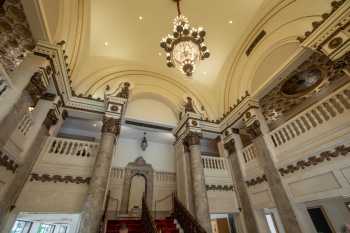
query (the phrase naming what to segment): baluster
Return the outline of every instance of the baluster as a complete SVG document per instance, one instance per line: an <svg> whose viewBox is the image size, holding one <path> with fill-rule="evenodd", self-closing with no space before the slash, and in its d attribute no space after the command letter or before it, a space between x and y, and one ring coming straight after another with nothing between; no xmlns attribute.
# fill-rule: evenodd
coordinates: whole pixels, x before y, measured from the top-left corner
<svg viewBox="0 0 350 233"><path fill-rule="evenodd" d="M323 105L329 114L333 117L337 116L336 115L335 111L334 110L328 102L324 102Z"/></svg>
<svg viewBox="0 0 350 233"><path fill-rule="evenodd" d="M284 138L282 133L281 130L278 130L278 132L282 140L283 144L286 142L285 138Z"/></svg>
<svg viewBox="0 0 350 233"><path fill-rule="evenodd" d="M53 152L57 142L56 143L56 139L52 139L50 140L49 153L52 153Z"/></svg>
<svg viewBox="0 0 350 233"><path fill-rule="evenodd" d="M347 89L343 91L343 92L348 99L350 99L350 90Z"/></svg>
<svg viewBox="0 0 350 233"><path fill-rule="evenodd" d="M277 146L277 144L273 134L269 136L271 137L269 138L271 138L273 143L276 148Z"/></svg>
<svg viewBox="0 0 350 233"><path fill-rule="evenodd" d="M311 113L320 125L321 123L322 125L323 121L319 115L314 108L313 110L312 108Z"/></svg>
<svg viewBox="0 0 350 233"><path fill-rule="evenodd" d="M313 118L310 113L306 113L306 117L308 118L311 123L313 127L317 127L315 126L317 125L314 119Z"/></svg>
<svg viewBox="0 0 350 233"><path fill-rule="evenodd" d="M346 109L350 109L350 103L346 100L344 96L340 94L337 94L336 96L337 98L340 102Z"/></svg>
<svg viewBox="0 0 350 233"><path fill-rule="evenodd" d="M55 151L56 154L59 153L61 147L62 141L60 141L62 140L58 141L58 144Z"/></svg>
<svg viewBox="0 0 350 233"><path fill-rule="evenodd" d="M77 155L78 145L77 141L76 143L75 141L74 146L72 151L72 155L75 156Z"/></svg>
<svg viewBox="0 0 350 233"><path fill-rule="evenodd" d="M290 137L285 127L282 128L282 129L286 137L287 141L291 140L290 139Z"/></svg>
<svg viewBox="0 0 350 233"><path fill-rule="evenodd" d="M330 118L322 105L318 105L317 108L317 109L323 117L325 120L326 121L328 121Z"/></svg>
<svg viewBox="0 0 350 233"><path fill-rule="evenodd" d="M339 114L340 112L340 114L344 112L344 109L335 98L331 98L330 101L332 105L336 109Z"/></svg>
<svg viewBox="0 0 350 233"><path fill-rule="evenodd" d="M311 127L307 119L303 116L301 116L301 119L304 124L305 125L307 130L310 130L311 128Z"/></svg>
<svg viewBox="0 0 350 233"><path fill-rule="evenodd" d="M276 131L274 134L274 135L277 140L279 146L280 145L282 144L278 134L277 133Z"/></svg>
<svg viewBox="0 0 350 233"><path fill-rule="evenodd" d="M62 154L63 154L63 153L66 148L67 143L65 140L62 144L62 145L61 149L59 153Z"/></svg>
<svg viewBox="0 0 350 233"><path fill-rule="evenodd" d="M286 126L286 127L290 133L291 137L294 138L295 136L295 135L292 129L289 124Z"/></svg>

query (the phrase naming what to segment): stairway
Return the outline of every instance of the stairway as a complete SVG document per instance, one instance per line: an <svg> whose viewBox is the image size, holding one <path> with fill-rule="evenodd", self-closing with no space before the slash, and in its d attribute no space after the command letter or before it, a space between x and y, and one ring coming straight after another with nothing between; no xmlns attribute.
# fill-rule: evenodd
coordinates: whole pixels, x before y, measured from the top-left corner
<svg viewBox="0 0 350 233"><path fill-rule="evenodd" d="M155 220L155 221L157 228L158 232L159 230L163 233L179 233L179 231L176 227L176 225L173 218L167 218L165 219L161 219Z"/></svg>
<svg viewBox="0 0 350 233"><path fill-rule="evenodd" d="M128 229L128 233L143 233L144 231L144 227L143 222L141 219L137 220L133 219L126 219L122 220L112 220L108 221L107 226L106 233L119 233L120 228L123 223L127 225ZM155 220L156 226L157 226L157 230L162 232L163 233L179 233L173 218L168 218L164 219L159 219Z"/></svg>
<svg viewBox="0 0 350 233"><path fill-rule="evenodd" d="M128 233L142 233L144 232L144 228L143 221L140 219L136 220L132 219L126 219L124 220L112 220L108 221L107 226L106 233L119 233L119 230L121 226L123 223L127 225L128 229Z"/></svg>

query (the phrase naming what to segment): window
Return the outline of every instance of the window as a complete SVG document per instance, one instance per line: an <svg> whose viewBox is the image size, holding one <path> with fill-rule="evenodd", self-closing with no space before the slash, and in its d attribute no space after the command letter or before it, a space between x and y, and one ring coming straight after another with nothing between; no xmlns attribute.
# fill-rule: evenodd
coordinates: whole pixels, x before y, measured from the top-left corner
<svg viewBox="0 0 350 233"><path fill-rule="evenodd" d="M56 224L57 230L56 232L59 233L67 233L68 228L68 224L58 224L57 226Z"/></svg>
<svg viewBox="0 0 350 233"><path fill-rule="evenodd" d="M40 224L39 228L37 232L38 233L53 233L55 227L54 225L46 224Z"/></svg>
<svg viewBox="0 0 350 233"><path fill-rule="evenodd" d="M11 231L11 233L28 233L30 229L32 222L24 221L17 220L14 225Z"/></svg>
<svg viewBox="0 0 350 233"><path fill-rule="evenodd" d="M265 215L269 229L271 233L279 233L276 224L274 217L272 213L266 213Z"/></svg>

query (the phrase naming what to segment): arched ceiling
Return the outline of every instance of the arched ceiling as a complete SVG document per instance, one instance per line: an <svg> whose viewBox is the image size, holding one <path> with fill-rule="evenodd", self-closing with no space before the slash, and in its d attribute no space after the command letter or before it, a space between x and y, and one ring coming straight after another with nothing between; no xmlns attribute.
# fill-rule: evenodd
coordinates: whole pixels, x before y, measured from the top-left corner
<svg viewBox="0 0 350 233"><path fill-rule="evenodd" d="M96 97L103 97L103 92L106 85L114 87L127 80L134 83L133 92L141 96L151 93L163 99L168 105L181 107L185 95L192 96L206 111L210 119L216 119L247 90L253 94L273 78L274 70L282 66L289 57L300 48L296 39L311 27L312 22L320 19L320 15L330 10L330 0L318 0L316 5L314 1L304 0L223 0L219 1L181 0L182 13L189 18L191 25L204 27L207 32L206 40L212 57L200 63L192 79L188 79L177 70L168 68L165 63L165 58L159 45L160 39L172 31L172 21L176 14L175 3L171 0L142 1L138 0L60 0L60 4L49 5L50 0L34 0L43 5L42 10L46 15L47 27L51 35L51 42L66 41L65 49L69 57L69 65L71 72L72 87L77 94L92 95ZM267 35L257 44L249 57L244 53L255 38L264 29ZM58 12L53 12L55 7Z"/></svg>

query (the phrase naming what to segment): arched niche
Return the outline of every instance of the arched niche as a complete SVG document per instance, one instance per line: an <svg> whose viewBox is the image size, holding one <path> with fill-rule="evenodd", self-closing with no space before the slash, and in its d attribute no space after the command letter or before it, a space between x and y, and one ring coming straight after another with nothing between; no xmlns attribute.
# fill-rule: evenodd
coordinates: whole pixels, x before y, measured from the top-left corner
<svg viewBox="0 0 350 233"><path fill-rule="evenodd" d="M120 208L121 213L126 214L128 213L128 210L130 194L132 180L134 176L143 176L145 180L145 192L146 202L150 209L152 207L153 197L153 183L154 185L153 177L153 173L154 171L151 165L146 163L146 162L142 157L138 157L134 162L128 163L128 164L125 169L125 174L122 194L121 205L121 210Z"/></svg>

